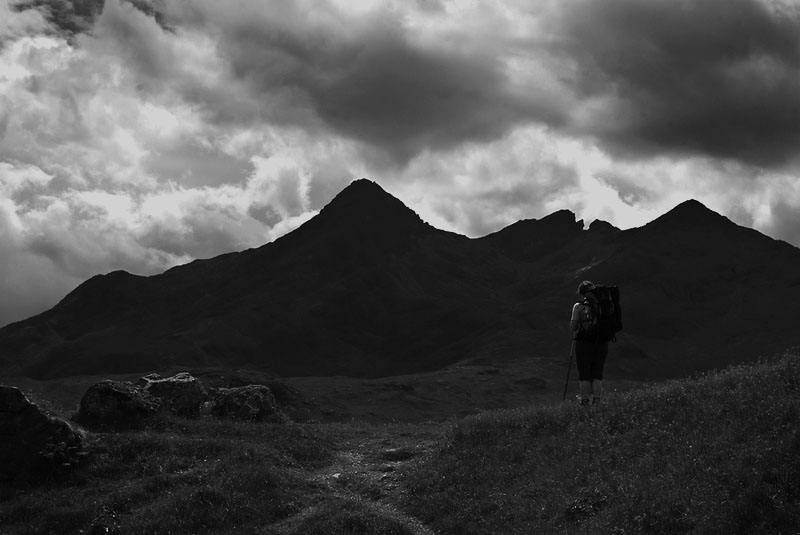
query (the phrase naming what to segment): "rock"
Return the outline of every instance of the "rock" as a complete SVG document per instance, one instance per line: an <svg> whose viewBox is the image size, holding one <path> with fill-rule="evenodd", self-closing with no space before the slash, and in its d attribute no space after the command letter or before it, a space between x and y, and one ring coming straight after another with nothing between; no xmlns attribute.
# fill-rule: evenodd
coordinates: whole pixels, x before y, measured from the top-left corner
<svg viewBox="0 0 800 535"><path fill-rule="evenodd" d="M160 400L128 382L105 380L91 386L81 399L78 415L78 421L84 425L117 428L124 428L139 427L149 418L158 413L161 407Z"/></svg>
<svg viewBox="0 0 800 535"><path fill-rule="evenodd" d="M186 416L193 417L198 415L201 407L208 398L208 394L202 384L193 376L185 371L168 378L162 378L156 374L151 374L140 379L140 383L145 381L146 385L143 390L153 396L161 399L165 406L180 416Z"/></svg>
<svg viewBox="0 0 800 535"><path fill-rule="evenodd" d="M74 466L85 456L83 434L64 420L48 414L30 401L18 388L0 385L0 480L10 481L28 481L40 475L52 474Z"/></svg>
<svg viewBox="0 0 800 535"><path fill-rule="evenodd" d="M135 384L136 387L143 389L153 382L161 380L164 378L160 374L156 373L152 373L140 378Z"/></svg>
<svg viewBox="0 0 800 535"><path fill-rule="evenodd" d="M282 423L286 421L286 417L278 409L273 396L269 388L263 385L250 385L236 388L221 388L216 391L213 397L210 410L213 415L247 421L256 420L264 420Z"/></svg>
<svg viewBox="0 0 800 535"><path fill-rule="evenodd" d="M412 449L407 447L402 447L400 448L390 448L386 449L381 452L381 458L387 461L397 462L404 461L408 460L416 456L417 453Z"/></svg>

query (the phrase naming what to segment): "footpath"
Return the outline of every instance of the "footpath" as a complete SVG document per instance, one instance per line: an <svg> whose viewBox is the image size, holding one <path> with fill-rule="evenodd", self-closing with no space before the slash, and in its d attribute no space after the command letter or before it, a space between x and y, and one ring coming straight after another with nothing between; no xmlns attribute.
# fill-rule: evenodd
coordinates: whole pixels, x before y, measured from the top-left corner
<svg viewBox="0 0 800 535"><path fill-rule="evenodd" d="M298 474L329 498L325 500L341 499L359 502L366 505L377 514L400 521L413 535L435 535L435 531L430 530L418 519L405 513L401 508L408 491L403 481L403 472L413 464L422 462L433 450L441 430L441 423L431 424L399 424L379 425L357 424L328 424L331 442L335 444L336 454L333 462L321 469ZM307 518L313 515L324 504L320 503L310 507L272 527L280 533L290 533Z"/></svg>

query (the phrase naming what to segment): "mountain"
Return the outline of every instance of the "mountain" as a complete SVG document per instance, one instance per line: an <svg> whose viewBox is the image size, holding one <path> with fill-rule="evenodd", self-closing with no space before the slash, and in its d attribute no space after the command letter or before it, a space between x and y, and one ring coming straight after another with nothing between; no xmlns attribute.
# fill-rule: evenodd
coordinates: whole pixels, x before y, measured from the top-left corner
<svg viewBox="0 0 800 535"><path fill-rule="evenodd" d="M358 180L342 191L315 217L296 230L262 247L193 262L147 278L119 271L90 278L49 311L0 329L0 373L46 378L83 374L153 371L177 366L254 368L281 375L332 375L383 376L434 370L457 362L496 363L522 358L536 360L543 376L561 376L569 347L568 317L578 283L584 279L621 286L626 326L609 359L609 371L621 377L648 378L679 375L777 351L800 342L789 305L800 296L800 250L733 223L695 201L687 201L644 227L623 231L601 221L585 229L570 211L560 211L541 219L521 221L477 240L436 229L372 181Z"/></svg>

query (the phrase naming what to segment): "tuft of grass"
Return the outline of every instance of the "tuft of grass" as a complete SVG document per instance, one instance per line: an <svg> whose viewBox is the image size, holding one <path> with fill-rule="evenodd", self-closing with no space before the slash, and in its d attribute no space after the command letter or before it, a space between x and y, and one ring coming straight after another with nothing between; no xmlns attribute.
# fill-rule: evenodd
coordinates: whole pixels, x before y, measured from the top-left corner
<svg viewBox="0 0 800 535"><path fill-rule="evenodd" d="M290 535L327 535L336 534L359 535L414 535L415 532L411 530L403 519L375 504L353 499L334 498L322 504L304 518L295 528L291 530Z"/></svg>
<svg viewBox="0 0 800 535"><path fill-rule="evenodd" d="M797 534L800 517L800 356L788 354L778 360L734 368L686 380L674 381L608 398L601 407L582 407L571 404L483 413L454 423L432 457L408 472L407 510L442 533L482 534L533 533L572 533L659 534L663 533L744 534Z"/></svg>

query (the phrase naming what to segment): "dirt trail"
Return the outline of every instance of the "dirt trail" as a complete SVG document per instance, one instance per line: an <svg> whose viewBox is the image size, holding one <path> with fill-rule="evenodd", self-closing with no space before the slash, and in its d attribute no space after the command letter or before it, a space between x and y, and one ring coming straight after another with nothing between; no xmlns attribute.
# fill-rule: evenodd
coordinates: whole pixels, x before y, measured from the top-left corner
<svg viewBox="0 0 800 535"><path fill-rule="evenodd" d="M432 451L441 430L441 424L429 425L344 426L332 429L331 438L336 445L337 453L334 461L322 469L304 474L309 482L322 489L327 498L340 498L368 502L377 511L386 516L401 520L415 535L435 535L435 532L426 527L422 522L399 509L398 505L402 503L408 491L402 480L403 469L414 463L419 463ZM312 506L276 527L282 533L288 533L305 518L314 513L318 506Z"/></svg>

